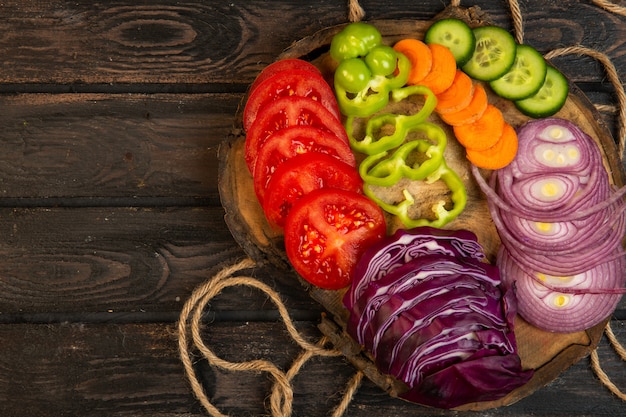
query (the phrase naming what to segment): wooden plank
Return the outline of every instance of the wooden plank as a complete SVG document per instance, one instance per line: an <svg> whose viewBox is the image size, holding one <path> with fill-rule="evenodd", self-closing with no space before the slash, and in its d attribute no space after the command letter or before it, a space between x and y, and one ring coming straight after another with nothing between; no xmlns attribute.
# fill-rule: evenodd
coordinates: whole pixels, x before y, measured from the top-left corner
<svg viewBox="0 0 626 417"><path fill-rule="evenodd" d="M316 2L314 6L295 1L202 2L198 0L182 3L171 0L139 5L131 1L106 3L54 1L15 0L2 3L0 10L0 47L5 65L0 76L0 83L17 84L71 84L80 90L86 83L119 90L119 83L201 85L210 89L209 83L245 86L251 82L256 73L293 42L322 28L347 21L347 3L328 0ZM586 43L590 39L603 41L587 45L607 53L623 67L626 56L621 52L626 33L622 18L585 2L570 0L531 0L522 5L527 42L544 52L553 48ZM445 7L441 1L362 2L369 19L430 19ZM477 5L489 13L497 24L510 28L512 24L507 3L477 0L462 6ZM577 81L597 80L596 68L588 69L578 64L568 64L564 70Z"/></svg>
<svg viewBox="0 0 626 417"><path fill-rule="evenodd" d="M0 325L0 395L4 417L77 415L102 416L207 416L193 396L178 356L176 328L174 324L63 324ZM552 384L511 406L488 411L488 416L543 416L556 415L579 416L616 416L623 412L623 403L608 392L595 378L584 360L568 370ZM290 341L280 323L215 322L208 325L203 333L204 341L219 357L232 361L267 359L286 371L301 349ZM266 415L267 398L272 382L266 373L244 373L219 370L200 361L195 364L210 400L224 413L235 415ZM314 358L304 366L294 381L294 416L320 417L329 415L338 403L346 383L355 370L341 358ZM395 416L458 416L457 412L425 408L393 399L365 379L345 413L345 417L360 417L376 415ZM623 364L603 348L601 352L604 368L616 378L615 383L624 383ZM320 335L312 322L296 322L296 326L306 339L314 342ZM624 331L618 335L624 340Z"/></svg>
<svg viewBox="0 0 626 417"><path fill-rule="evenodd" d="M246 256L233 239L223 220L224 213L222 207L158 208L75 208L0 209L0 322L34 321L129 320L146 321L160 319L173 321L192 291L223 268ZM276 273L275 268L260 269L253 273L289 299L289 308L316 316L322 311L288 272ZM266 317L256 312L276 309L262 293L229 289L222 294L223 310L235 310L246 313L248 321ZM163 311L169 315L160 316Z"/></svg>
<svg viewBox="0 0 626 417"><path fill-rule="evenodd" d="M139 94L117 95L95 94L27 94L14 96L0 96L0 106L3 110L0 116L0 194L4 198L59 198L104 197L113 198L130 197L209 198L218 201L217 184L217 151L220 144L232 130L233 118L242 96L226 94L163 94L153 95Z"/></svg>

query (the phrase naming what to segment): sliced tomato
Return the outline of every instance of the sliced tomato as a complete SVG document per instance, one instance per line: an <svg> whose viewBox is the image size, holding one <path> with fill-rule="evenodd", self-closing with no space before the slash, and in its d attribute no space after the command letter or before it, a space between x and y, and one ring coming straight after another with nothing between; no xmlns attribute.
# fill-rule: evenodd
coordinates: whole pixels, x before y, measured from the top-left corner
<svg viewBox="0 0 626 417"><path fill-rule="evenodd" d="M319 102L325 106L336 118L340 119L340 114L337 102L334 94L330 86L321 75L304 70L292 70L278 72L260 83L249 95L243 113L243 124L244 130L248 130L256 118L259 111L270 102L282 97L289 96L298 96L305 97Z"/></svg>
<svg viewBox="0 0 626 417"><path fill-rule="evenodd" d="M349 145L332 133L326 130L310 126L293 126L282 130L271 135L258 151L253 174L255 191L259 201L263 203L267 185L279 165L288 159L300 154L312 152L318 152L330 155L341 160L355 169L356 161Z"/></svg>
<svg viewBox="0 0 626 417"><path fill-rule="evenodd" d="M245 159L250 172L254 174L254 166L259 149L269 136L280 130L293 126L311 126L327 130L333 133L342 140L349 144L346 132L340 120L334 117L331 112L319 102L308 98L297 96L282 97L267 104L258 114L250 129L246 132L245 153Z"/></svg>
<svg viewBox="0 0 626 417"><path fill-rule="evenodd" d="M285 225L285 245L286 253L295 270L308 282L321 288L332 290L341 289L350 284L357 261L368 247L385 236L386 226L383 212L376 204L362 194L349 191L327 188L323 188L311 192L296 201L287 217Z"/></svg>
<svg viewBox="0 0 626 417"><path fill-rule="evenodd" d="M309 62L302 59L294 58L286 58L274 62L266 66L258 75L250 87L249 91L251 92L263 81L269 78L275 74L282 71L297 70L309 71L316 74L321 75L320 71L316 66Z"/></svg>
<svg viewBox="0 0 626 417"><path fill-rule="evenodd" d="M313 191L322 188L329 188L346 190L358 193L362 192L363 182L358 172L353 166L327 154L316 152L309 152L294 156L278 166L267 184L263 207L267 220L275 227L283 229L286 218L294 203L299 199Z"/></svg>

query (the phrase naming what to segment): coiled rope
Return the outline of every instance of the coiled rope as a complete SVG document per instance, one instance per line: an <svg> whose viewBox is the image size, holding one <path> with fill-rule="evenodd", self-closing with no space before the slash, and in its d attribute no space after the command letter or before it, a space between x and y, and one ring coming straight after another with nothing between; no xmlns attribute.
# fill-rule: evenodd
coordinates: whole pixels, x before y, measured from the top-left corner
<svg viewBox="0 0 626 417"><path fill-rule="evenodd" d="M179 354L194 394L209 414L214 417L228 417L211 403L193 367L194 360L205 359L211 366L234 372L265 372L271 375L274 381L270 398L270 410L273 417L287 417L291 415L293 403L293 390L291 382L305 364L313 357L334 357L342 355L340 351L325 347L330 343L324 335L315 343L309 342L297 331L279 294L267 285L250 276L234 276L245 270L256 267L256 263L249 258L223 269L207 282L195 289L183 307L178 321ZM290 336L303 350L287 371L283 371L271 362L259 359L242 362L232 362L220 358L205 344L201 335L203 314L209 302L226 288L235 286L246 286L255 288L265 293L276 306L283 322ZM618 145L620 160L625 164L626 120L626 95L618 74L609 57L597 51L579 45L554 50L544 55L548 59L568 55L589 56L599 61L604 67L608 78L615 89L618 103L619 135ZM341 417L346 411L364 376L361 371L357 371L346 386L341 402L333 410L332 417ZM600 380L613 394L626 402L626 395L615 385L601 368L596 347L590 354L590 361L593 370ZM517 0L508 0L511 13L516 40L522 44L524 37L522 13ZM365 12L357 0L348 0L348 20L352 22L364 20ZM626 361L626 349L619 343L608 323L604 332L610 344L622 360ZM626 16L626 8L604 0L591 0L592 3L610 12ZM451 6L460 6L460 0L451 0ZM613 109L597 106L599 110L609 111Z"/></svg>

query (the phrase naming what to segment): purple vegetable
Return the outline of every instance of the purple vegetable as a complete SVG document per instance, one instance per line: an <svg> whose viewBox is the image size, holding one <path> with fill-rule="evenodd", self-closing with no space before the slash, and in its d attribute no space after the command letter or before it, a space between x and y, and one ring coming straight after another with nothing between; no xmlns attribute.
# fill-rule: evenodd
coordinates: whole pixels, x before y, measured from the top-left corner
<svg viewBox="0 0 626 417"><path fill-rule="evenodd" d="M410 230L400 230L367 251L357 266L358 273L344 298L344 304L351 311L346 331L369 352L380 370L405 383L408 390L399 396L410 401L439 408L452 408L471 402L492 400L501 398L530 379L534 371L523 369L518 355L513 326L516 308L512 291L502 292L498 267L486 263L482 248L473 233L466 231L446 231L425 226Z"/></svg>
<svg viewBox="0 0 626 417"><path fill-rule="evenodd" d="M623 266L625 252L621 245L626 229L626 187L616 190L610 185L600 151L594 140L571 122L556 118L532 120L517 129L519 145L517 157L509 166L492 173L488 184L474 166L473 173L480 187L486 194L491 215L498 231L502 245L497 261L506 288L516 287L519 313L530 323L545 330L560 332L580 331L599 323L611 314L625 290L626 274Z"/></svg>

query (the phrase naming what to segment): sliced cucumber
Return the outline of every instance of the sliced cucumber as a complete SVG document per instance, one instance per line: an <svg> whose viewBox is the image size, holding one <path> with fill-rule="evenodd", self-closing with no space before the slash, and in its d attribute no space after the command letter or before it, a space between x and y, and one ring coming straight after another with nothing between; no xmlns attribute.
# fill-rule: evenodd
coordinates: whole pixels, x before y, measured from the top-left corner
<svg viewBox="0 0 626 417"><path fill-rule="evenodd" d="M515 40L509 32L502 28L495 26L484 26L473 29L476 42L474 53L468 62L462 66L462 70L475 79L488 82L499 78L509 71L515 60L517 45Z"/></svg>
<svg viewBox="0 0 626 417"><path fill-rule="evenodd" d="M495 93L501 97L511 100L521 100L529 97L535 94L541 88L544 83L547 67L545 60L541 54L534 48L525 44L521 44L516 46L516 54L514 63L510 70L501 77L491 82L490 86Z"/></svg>
<svg viewBox="0 0 626 417"><path fill-rule="evenodd" d="M475 47L475 37L473 31L464 21L454 18L446 18L433 23L429 28L425 34L424 40L426 44L436 43L447 47L451 51L455 58L458 67L465 65L473 55Z"/></svg>
<svg viewBox="0 0 626 417"><path fill-rule="evenodd" d="M526 115L535 118L548 117L553 115L561 109L567 99L569 90L568 82L564 75L552 66L547 66L547 70L545 80L542 86L537 93L530 97L522 100L518 100L514 102L517 108Z"/></svg>

